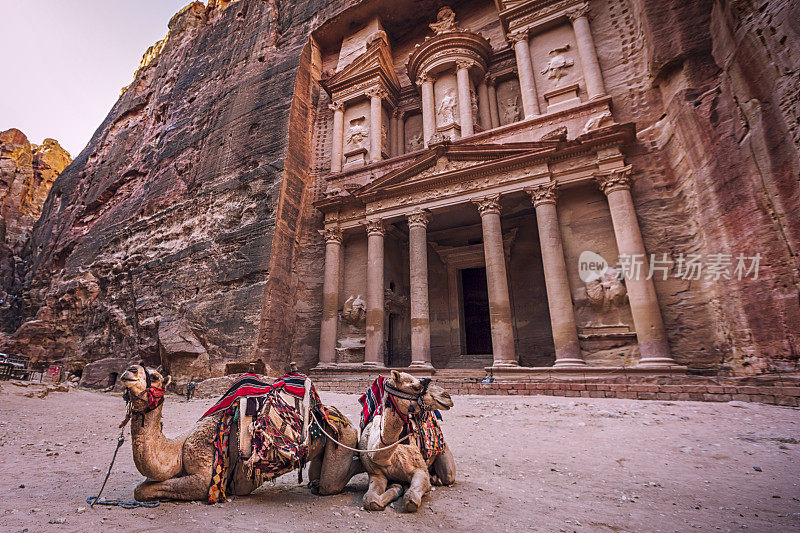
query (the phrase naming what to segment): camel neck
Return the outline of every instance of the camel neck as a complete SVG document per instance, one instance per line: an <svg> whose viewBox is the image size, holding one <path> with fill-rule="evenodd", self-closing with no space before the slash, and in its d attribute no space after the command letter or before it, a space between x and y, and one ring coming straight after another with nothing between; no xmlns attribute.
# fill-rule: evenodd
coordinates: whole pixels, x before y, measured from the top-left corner
<svg viewBox="0 0 800 533"><path fill-rule="evenodd" d="M405 427L405 423L398 413L392 408L388 407L384 410L382 424L381 441L381 447L390 445L397 442L400 438ZM388 450L377 452L372 456L372 461L381 462L389 459L397 448L397 446L393 446Z"/></svg>
<svg viewBox="0 0 800 533"><path fill-rule="evenodd" d="M162 404L151 411L141 414L133 413L131 419L131 437L134 462L140 473L152 479L161 479L167 472L180 471L180 454L175 455L162 453L164 450L172 448L172 442L163 435L162 428Z"/></svg>

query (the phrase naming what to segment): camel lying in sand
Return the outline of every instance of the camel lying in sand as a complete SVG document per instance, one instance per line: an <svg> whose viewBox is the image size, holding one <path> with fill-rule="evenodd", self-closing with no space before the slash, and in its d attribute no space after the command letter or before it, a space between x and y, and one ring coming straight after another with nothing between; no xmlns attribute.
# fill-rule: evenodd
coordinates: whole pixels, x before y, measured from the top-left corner
<svg viewBox="0 0 800 533"><path fill-rule="evenodd" d="M445 446L440 454L424 459L416 433L395 446L390 446L400 440L408 420L417 422L424 411L446 410L454 405L448 393L442 388L431 383L429 379L418 379L409 374L392 371L391 378L386 381L386 394L392 396L391 401L384 397L386 405L381 412L376 414L363 430L359 442L359 450L375 450L389 446L386 450L360 454L362 465L369 475L369 487L364 499L364 507L368 510L381 510L403 493L403 484L410 485L403 496L404 509L408 512L417 512L422 498L431 489L431 480L440 485L451 485L455 478L455 464L451 451ZM386 488L390 481L394 483Z"/></svg>
<svg viewBox="0 0 800 533"><path fill-rule="evenodd" d="M214 436L222 414L214 414L201 419L188 434L174 439L166 438L162 432L162 403L156 399L171 381L170 377L165 378L157 371L138 364L126 370L120 378L127 391L131 404L131 431L134 462L140 473L148 478L134 489L134 498L140 501L169 499L176 500L207 500L212 479L212 468L214 460ZM310 482L322 494L334 494L342 491L351 477L362 470L358 460L353 460L353 452L324 439L315 439L309 446L308 454ZM229 488L232 495L247 495L257 488L259 483L250 479L241 461L236 461ZM341 442L354 448L358 438L358 431L353 425L346 422L337 426ZM232 433L237 428L234 423L230 442L238 442L238 437Z"/></svg>

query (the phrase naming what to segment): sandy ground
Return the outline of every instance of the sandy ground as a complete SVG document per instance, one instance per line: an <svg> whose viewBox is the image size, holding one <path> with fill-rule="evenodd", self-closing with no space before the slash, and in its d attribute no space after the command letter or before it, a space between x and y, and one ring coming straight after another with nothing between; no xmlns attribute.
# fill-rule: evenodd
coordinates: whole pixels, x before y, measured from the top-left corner
<svg viewBox="0 0 800 533"><path fill-rule="evenodd" d="M212 506L196 502L165 502L155 509L87 508L84 498L97 493L113 451L124 408L121 396L78 390L31 398L21 395L30 390L3 382L0 403L0 531L322 531L326 529L368 531L490 530L495 531L668 531L711 530L800 531L800 412L796 409L734 402L726 404L548 397L455 397L455 406L444 418L444 433L459 466L456 485L429 493L418 513L410 516L397 507L369 513L360 506L368 482L365 473L354 478L340 496L315 497L290 474L263 486L252 495ZM128 500L142 476L135 470L129 440L123 446L103 496ZM165 434L173 435L188 429L213 400L186 401L171 394L165 406ZM357 423L358 404L355 396L322 392L323 401L338 406Z"/></svg>

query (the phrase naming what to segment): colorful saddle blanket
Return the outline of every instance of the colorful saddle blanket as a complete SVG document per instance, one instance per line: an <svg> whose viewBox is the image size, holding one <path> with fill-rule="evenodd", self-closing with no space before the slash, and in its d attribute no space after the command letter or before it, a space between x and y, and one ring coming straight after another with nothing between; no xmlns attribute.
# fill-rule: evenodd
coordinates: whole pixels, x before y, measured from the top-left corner
<svg viewBox="0 0 800 533"><path fill-rule="evenodd" d="M242 460L249 476L260 483L298 468L302 469L306 460L309 442L322 433L314 430L313 424L324 425L326 431L338 438L337 426L332 423L349 424L348 420L336 408L323 406L312 383L310 393L310 404L311 426L308 440L304 437L302 412L297 405L291 405L279 394L282 390L299 399L304 397L306 375L299 373L290 373L271 384L261 381L254 374L246 374L239 378L214 406L203 417L222 411L222 417L216 431L214 443L214 463L212 473L212 481L209 491L209 503L224 502L226 498L225 490L230 471L236 460ZM244 413L240 413L237 399L248 397L248 416L251 408L255 410L253 421L248 428L252 437L252 451L247 459L243 457L229 457L229 438L232 426ZM253 395L256 401L251 402Z"/></svg>
<svg viewBox="0 0 800 533"><path fill-rule="evenodd" d="M423 410L413 415L410 419L406 419L396 404L395 398L385 392L386 377L379 376L369 388L359 399L362 406L361 421L361 429L367 426L372 420L376 414L382 414L384 406L391 406L405 422L406 426L400 438L413 431L422 454L426 461L442 453L445 447L444 437L439 422L441 415L438 410L434 411Z"/></svg>

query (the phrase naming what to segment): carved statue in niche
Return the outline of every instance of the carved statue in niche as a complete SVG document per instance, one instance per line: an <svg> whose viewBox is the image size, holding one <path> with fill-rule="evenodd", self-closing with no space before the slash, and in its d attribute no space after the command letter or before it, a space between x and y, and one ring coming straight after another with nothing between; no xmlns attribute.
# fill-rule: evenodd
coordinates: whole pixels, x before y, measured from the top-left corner
<svg viewBox="0 0 800 533"><path fill-rule="evenodd" d="M586 303L594 312L587 326L601 326L622 325L624 321L622 320L625 304L627 300L627 292L620 269L608 266L602 273L592 275L588 280L584 282L586 293Z"/></svg>
<svg viewBox="0 0 800 533"><path fill-rule="evenodd" d="M470 90L471 106L472 115L473 119L473 123L475 124L479 123L479 111L477 94L472 90Z"/></svg>
<svg viewBox="0 0 800 533"><path fill-rule="evenodd" d="M439 11L437 15L437 23L432 23L428 26L438 35L439 34L455 31L457 30L455 19L455 14L451 8L447 6L443 6Z"/></svg>
<svg viewBox="0 0 800 533"><path fill-rule="evenodd" d="M519 97L515 95L506 99L501 102L503 121L506 125L520 120L521 116L519 105Z"/></svg>
<svg viewBox="0 0 800 533"><path fill-rule="evenodd" d="M448 125L454 123L458 123L456 111L457 102L455 94L452 89L448 89L445 93L439 106L437 112L437 114L440 120L440 125Z"/></svg>
<svg viewBox="0 0 800 533"><path fill-rule="evenodd" d="M348 325L359 327L364 325L366 320L366 304L359 294L358 296L350 296L344 303L341 315L344 322Z"/></svg>
<svg viewBox="0 0 800 533"><path fill-rule="evenodd" d="M571 48L569 44L565 44L564 46L556 48L550 51L550 59L546 67L541 72L541 74L545 75L550 79L554 79L557 84L562 77L566 75L568 69L574 65L574 61L565 55Z"/></svg>
<svg viewBox="0 0 800 533"><path fill-rule="evenodd" d="M388 145L388 132L387 127L384 123L381 127L381 146L383 147L387 147Z"/></svg>
<svg viewBox="0 0 800 533"><path fill-rule="evenodd" d="M364 124L366 117L362 116L350 120L346 141L349 147L364 148L364 142L368 139L369 133L368 128Z"/></svg>
<svg viewBox="0 0 800 533"><path fill-rule="evenodd" d="M411 152L421 149L423 145L422 133L418 133L418 134L411 137L408 142L408 150Z"/></svg>

